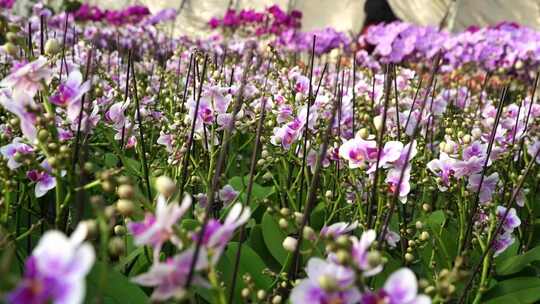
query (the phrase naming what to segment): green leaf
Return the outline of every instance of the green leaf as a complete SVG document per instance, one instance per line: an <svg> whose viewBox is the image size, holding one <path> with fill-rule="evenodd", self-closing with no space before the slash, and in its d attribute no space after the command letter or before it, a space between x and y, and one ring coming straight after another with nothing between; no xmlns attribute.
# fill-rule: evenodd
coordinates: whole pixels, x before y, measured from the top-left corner
<svg viewBox="0 0 540 304"><path fill-rule="evenodd" d="M247 244L242 244L242 249L240 257L237 278L236 277L235 296L236 302L241 299L240 293L243 288L246 287L242 278L244 274L249 273L257 289L268 289L272 283L272 279L268 276L263 274L263 270L268 269L259 255L251 248ZM220 273L220 280L227 284L226 288L227 298L228 298L231 291L231 285L232 275L234 268L234 264L236 260L236 256L239 246L238 242L230 242L225 252L220 259L218 266L218 269Z"/></svg>
<svg viewBox="0 0 540 304"><path fill-rule="evenodd" d="M537 303L540 299L540 278L534 277L519 277L500 282L498 283L487 291L483 298L484 303L495 304L524 303L522 304L531 303Z"/></svg>
<svg viewBox="0 0 540 304"><path fill-rule="evenodd" d="M117 156L113 153L106 153L104 156L104 163L105 167L116 167L117 164L119 160Z"/></svg>
<svg viewBox="0 0 540 304"><path fill-rule="evenodd" d="M316 230L320 230L324 225L326 207L324 203L319 203L314 209L310 216L310 219L311 227L315 229Z"/></svg>
<svg viewBox="0 0 540 304"><path fill-rule="evenodd" d="M263 215L262 224L262 230L264 241L267 247L274 258L282 265L284 265L286 261L288 253L282 246L283 241L288 235L279 226L276 220L267 212Z"/></svg>
<svg viewBox="0 0 540 304"><path fill-rule="evenodd" d="M254 182L252 189L252 202L259 201L267 198L274 193L274 187L264 187ZM247 175L242 178L238 176L232 177L228 182L236 191L244 192L243 196L245 200L245 191L247 190L247 186L249 181L249 176Z"/></svg>
<svg viewBox="0 0 540 304"><path fill-rule="evenodd" d="M251 248L256 251L259 256L264 260L266 265L275 271L279 271L280 267L281 267L271 254L266 245L264 239L261 226L256 224L250 231L248 243Z"/></svg>
<svg viewBox="0 0 540 304"><path fill-rule="evenodd" d="M509 275L520 271L531 263L535 261L540 261L540 245L523 254L512 256L504 260L497 265L497 274L502 275Z"/></svg>
<svg viewBox="0 0 540 304"><path fill-rule="evenodd" d="M129 174L136 176L142 177L142 174L141 165L137 160L123 156L121 157L124 167Z"/></svg>
<svg viewBox="0 0 540 304"><path fill-rule="evenodd" d="M427 223L433 236L435 239L436 243L435 247L441 249L434 251L439 258L439 260L447 264L446 266L450 267L454 257L450 255L451 249L449 242L455 242L455 239L451 238L449 233L443 228L445 221L445 213L441 210L437 210L439 211L432 212L427 219ZM448 234L445 238L443 234Z"/></svg>
<svg viewBox="0 0 540 304"><path fill-rule="evenodd" d="M148 297L138 286L131 282L124 276L105 263L97 261L86 279L87 285L86 296L85 303L115 303L122 304L120 303L142 304L151 302Z"/></svg>

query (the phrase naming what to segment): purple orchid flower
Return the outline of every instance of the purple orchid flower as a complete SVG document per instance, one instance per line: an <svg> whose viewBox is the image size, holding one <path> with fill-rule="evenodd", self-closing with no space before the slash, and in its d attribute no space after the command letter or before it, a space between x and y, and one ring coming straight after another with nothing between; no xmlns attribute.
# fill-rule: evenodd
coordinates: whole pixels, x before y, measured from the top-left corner
<svg viewBox="0 0 540 304"><path fill-rule="evenodd" d="M81 103L81 99L84 94L90 89L90 84L89 80L83 83L83 77L81 73L77 70L70 71L70 73L66 81L58 86L58 92L50 98L50 102L58 106L67 108L67 116L70 121L75 121L80 113Z"/></svg>
<svg viewBox="0 0 540 304"><path fill-rule="evenodd" d="M290 301L294 304L312 303L315 304L338 303L349 304L358 303L361 297L359 290L354 286L355 278L355 272L343 266L328 262L319 258L312 258L308 261L306 272L308 277L300 282L292 291Z"/></svg>
<svg viewBox="0 0 540 304"><path fill-rule="evenodd" d="M390 275L386 281L382 289L375 293L367 293L363 295L360 303L365 304L387 303L390 304L431 304L431 299L425 295L418 294L418 285L416 277L410 269L406 268L401 268Z"/></svg>
<svg viewBox="0 0 540 304"><path fill-rule="evenodd" d="M2 147L0 147L0 153L7 161L7 165L11 170L15 170L23 164L17 162L15 159L15 153L26 154L30 154L35 150L30 146L22 142L21 143L22 139L18 137L13 140L12 143Z"/></svg>
<svg viewBox="0 0 540 304"><path fill-rule="evenodd" d="M363 271L363 276L367 277L375 275L382 271L383 267L381 264L373 268L368 261L368 255L370 246L374 242L376 238L376 234L375 230L368 230L363 232L359 241L356 237L352 237L352 249L351 247L352 256L358 268Z"/></svg>
<svg viewBox="0 0 540 304"><path fill-rule="evenodd" d="M456 166L457 160L449 157L445 152L441 152L439 158L432 160L427 164L427 168L438 177L437 183L439 190L443 192L447 191L451 184L450 180L454 175L456 171Z"/></svg>
<svg viewBox="0 0 540 304"><path fill-rule="evenodd" d="M151 267L148 272L134 277L132 281L142 286L155 287L151 297L155 301L164 301L172 298L179 299L184 297L186 293L185 286L194 254L194 248L191 248L163 262L154 263ZM208 263L205 258L206 252L204 248L201 248L195 267L195 271L200 271L208 268ZM195 274L192 281L195 286L211 287L200 275Z"/></svg>
<svg viewBox="0 0 540 304"><path fill-rule="evenodd" d="M219 199L222 201L226 204L228 204L235 200L236 198L239 194L239 192L234 189L231 185L228 184L223 187L223 188L219 190Z"/></svg>
<svg viewBox="0 0 540 304"><path fill-rule="evenodd" d="M165 146L166 150L168 153L172 153L173 152L173 148L172 144L173 140L173 136L169 134L167 134L162 131L160 133L159 139L158 137L157 142L160 146L161 145Z"/></svg>
<svg viewBox="0 0 540 304"><path fill-rule="evenodd" d="M479 199L480 203L485 203L491 200L493 195L495 192L497 184L499 180L499 176L496 172L488 176L485 176L482 183L479 195ZM469 177L467 188L470 191L474 192L479 191L480 182L481 178L481 174L476 174Z"/></svg>
<svg viewBox="0 0 540 304"><path fill-rule="evenodd" d="M20 121L20 128L24 136L32 142L37 141L36 117L35 113L31 112L31 109L35 109L37 106L32 97L24 91L19 90L15 91L14 90L12 95L9 91L4 89L5 90L0 90L0 103L4 108L18 117Z"/></svg>
<svg viewBox="0 0 540 304"><path fill-rule="evenodd" d="M513 230L521 225L521 221L517 215L517 213L515 209L511 207L507 214L502 227L505 231L512 232ZM502 220L507 210L508 209L502 206L498 206L496 212L497 218L499 221Z"/></svg>
<svg viewBox="0 0 540 304"><path fill-rule="evenodd" d="M496 257L506 250L509 247L514 243L515 239L511 232L505 231L504 230L501 234L497 235L493 244L494 253L494 257Z"/></svg>
<svg viewBox="0 0 540 304"><path fill-rule="evenodd" d="M132 222L128 224L128 230L134 235L135 245L151 245L154 249L154 260L158 261L162 245L169 240L175 245L180 246L182 241L174 235L173 227L189 208L191 205L191 197L188 195L185 196L181 204L174 202L167 204L166 198L162 195L158 195L155 214L147 213L143 221L137 222Z"/></svg>
<svg viewBox="0 0 540 304"><path fill-rule="evenodd" d="M348 233L355 230L358 226L358 221L355 221L351 223L341 222L335 223L329 226L325 226L321 229L320 234L321 236L331 238L336 238L341 235Z"/></svg>
<svg viewBox="0 0 540 304"><path fill-rule="evenodd" d="M250 207L245 207L240 203L235 203L227 215L224 222L222 223L212 218L208 223L201 243L208 249L208 252L211 256L211 261L213 265L217 263L221 254L230 240L233 236L235 230L246 223L249 219L251 215ZM198 234L194 236L195 241L199 236Z"/></svg>
<svg viewBox="0 0 540 304"><path fill-rule="evenodd" d="M15 304L40 303L73 304L83 303L85 291L85 277L90 270L95 260L95 254L91 245L83 242L87 234L86 225L79 225L69 239L61 231L47 231L40 240L38 244L26 262L24 277L16 289L7 296L7 302Z"/></svg>
<svg viewBox="0 0 540 304"><path fill-rule="evenodd" d="M41 55L39 58L34 61L19 67L13 72L1 81L0 82L0 87L10 88L14 92L24 92L32 98L42 87L42 81L49 83L52 78L52 72L48 65L47 59Z"/></svg>
<svg viewBox="0 0 540 304"><path fill-rule="evenodd" d="M359 137L357 137L343 143L339 149L339 156L347 160L349 164L349 168L358 168L366 166L366 162L371 159L376 159L377 155L377 145L375 141L371 140L365 140Z"/></svg>

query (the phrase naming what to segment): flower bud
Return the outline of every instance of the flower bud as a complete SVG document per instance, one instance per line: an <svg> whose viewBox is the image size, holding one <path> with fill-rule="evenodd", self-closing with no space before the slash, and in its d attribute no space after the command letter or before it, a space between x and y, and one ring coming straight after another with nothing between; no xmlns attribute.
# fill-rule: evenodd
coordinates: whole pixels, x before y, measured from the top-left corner
<svg viewBox="0 0 540 304"><path fill-rule="evenodd" d="M279 227L283 229L287 229L288 227L288 222L285 218L281 218L278 222Z"/></svg>
<svg viewBox="0 0 540 304"><path fill-rule="evenodd" d="M123 239L118 237L113 237L109 242L108 246L109 252L113 257L117 257L122 255L125 251L125 244Z"/></svg>
<svg viewBox="0 0 540 304"><path fill-rule="evenodd" d="M381 116L377 116L373 118L373 123L377 131L380 131L382 128L382 123L383 125L382 118Z"/></svg>
<svg viewBox="0 0 540 304"><path fill-rule="evenodd" d="M280 304L282 301L282 297L279 295L275 295L277 296L274 296L272 300L272 304Z"/></svg>
<svg viewBox="0 0 540 304"><path fill-rule="evenodd" d="M247 288L243 288L241 292L241 296L244 298L248 298L250 295L250 290Z"/></svg>
<svg viewBox="0 0 540 304"><path fill-rule="evenodd" d="M471 142L471 136L468 134L467 134L463 136L462 139L463 143L468 144Z"/></svg>
<svg viewBox="0 0 540 304"><path fill-rule="evenodd" d="M367 139L369 135L369 133L367 129L366 128L362 128L357 132L357 136L358 136L363 139Z"/></svg>
<svg viewBox="0 0 540 304"><path fill-rule="evenodd" d="M42 129L38 131L38 139L40 142L44 142L49 138L50 134L48 130Z"/></svg>
<svg viewBox="0 0 540 304"><path fill-rule="evenodd" d="M340 249L336 254L336 258L339 264L345 265L345 264L349 263L350 259L350 254L346 250Z"/></svg>
<svg viewBox="0 0 540 304"><path fill-rule="evenodd" d="M454 153L455 145L452 143L446 143L443 149L443 152L447 153L445 154L450 154Z"/></svg>
<svg viewBox="0 0 540 304"><path fill-rule="evenodd" d="M303 214L299 212L294 212L294 214L295 222L300 225L303 221Z"/></svg>
<svg viewBox="0 0 540 304"><path fill-rule="evenodd" d="M161 176L156 179L155 185L158 192L166 197L169 197L174 193L176 189L176 185L173 181L173 180L166 176Z"/></svg>
<svg viewBox="0 0 540 304"><path fill-rule="evenodd" d="M117 189L117 194L119 198L124 199L129 199L133 198L134 194L134 190L133 186L126 184L122 184L124 185L120 185Z"/></svg>
<svg viewBox="0 0 540 304"><path fill-rule="evenodd" d="M377 251L370 251L367 256L368 265L372 268L374 268L380 265L382 262L381 254Z"/></svg>
<svg viewBox="0 0 540 304"><path fill-rule="evenodd" d="M17 42L18 38L17 34L13 32L8 32L5 37L7 38L5 39L11 43L15 44Z"/></svg>
<svg viewBox="0 0 540 304"><path fill-rule="evenodd" d="M3 47L5 52L10 55L14 57L18 55L18 49L16 45L11 42L7 42L1 47Z"/></svg>
<svg viewBox="0 0 540 304"><path fill-rule="evenodd" d="M423 225L421 221L417 221L415 224L415 227L418 229L422 229Z"/></svg>
<svg viewBox="0 0 540 304"><path fill-rule="evenodd" d="M328 199L332 198L333 194L331 190L327 190L325 193L325 197Z"/></svg>
<svg viewBox="0 0 540 304"><path fill-rule="evenodd" d="M282 244L283 248L288 251L290 252L294 252L296 249L298 241L294 238L289 236L285 238Z"/></svg>
<svg viewBox="0 0 540 304"><path fill-rule="evenodd" d="M420 240L423 241L424 241L428 240L430 236L428 232L427 231L423 231L420 236Z"/></svg>
<svg viewBox="0 0 540 304"><path fill-rule="evenodd" d="M306 240L310 240L313 241L316 237L315 231L309 226L305 226L303 229L303 236Z"/></svg>
<svg viewBox="0 0 540 304"><path fill-rule="evenodd" d="M134 205L132 201L125 199L121 199L117 201L116 205L116 209L121 215L125 216L129 216L133 214L134 209Z"/></svg>
<svg viewBox="0 0 540 304"><path fill-rule="evenodd" d="M318 282L321 288L326 291L329 292L335 291L339 288L338 283L336 280L328 275L323 275L318 278Z"/></svg>
<svg viewBox="0 0 540 304"><path fill-rule="evenodd" d="M126 228L124 226L120 225L116 225L114 228L114 231L115 235L120 236L121 236L125 235L126 231Z"/></svg>
<svg viewBox="0 0 540 304"><path fill-rule="evenodd" d="M414 255L408 252L405 255L405 260L408 262L412 262L414 259L415 258Z"/></svg>
<svg viewBox="0 0 540 304"><path fill-rule="evenodd" d="M60 44L58 40L54 38L51 38L46 41L44 48L45 54L52 56L60 52L61 48Z"/></svg>
<svg viewBox="0 0 540 304"><path fill-rule="evenodd" d="M474 139L479 139L481 137L482 133L482 131L478 128L474 128L473 130L472 128L471 134Z"/></svg>
<svg viewBox="0 0 540 304"><path fill-rule="evenodd" d="M258 289L257 295L257 299L262 301L263 300L266 298L266 294L265 290L261 289L259 291Z"/></svg>

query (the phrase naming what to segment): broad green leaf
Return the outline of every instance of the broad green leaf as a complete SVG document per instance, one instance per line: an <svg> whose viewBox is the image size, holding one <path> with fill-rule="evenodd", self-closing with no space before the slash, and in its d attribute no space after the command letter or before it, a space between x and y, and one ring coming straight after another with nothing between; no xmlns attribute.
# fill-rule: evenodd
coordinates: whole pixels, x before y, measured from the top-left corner
<svg viewBox="0 0 540 304"><path fill-rule="evenodd" d="M109 266L102 262L96 262L87 278L86 298L85 303L116 303L120 304L124 303L137 304L149 303L149 298L137 285L129 281L130 280Z"/></svg>
<svg viewBox="0 0 540 304"><path fill-rule="evenodd" d="M261 225L255 225L250 231L248 243L251 248L256 251L259 256L263 259L266 265L275 271L279 271L280 267L281 267L271 254L266 245L264 241Z"/></svg>
<svg viewBox="0 0 540 304"><path fill-rule="evenodd" d="M314 209L310 216L310 221L311 227L315 229L316 230L320 230L324 225L326 207L324 203L319 203Z"/></svg>
<svg viewBox="0 0 540 304"><path fill-rule="evenodd" d="M241 290L245 287L243 276L246 272L250 274L256 287L265 289L269 288L272 282L271 278L263 274L263 270L266 269L266 265L256 252L247 245L243 244L240 258L238 271L235 288L235 298L237 303L241 299L240 294ZM230 292L232 276L238 248L238 242L230 242L225 252L220 259L217 267L220 274L220 280L226 283L226 287L227 299L229 296ZM208 295L202 295L205 299L209 296Z"/></svg>
<svg viewBox="0 0 540 304"><path fill-rule="evenodd" d="M116 167L117 164L119 160L117 156L113 153L106 153L104 156L104 165L107 167Z"/></svg>
<svg viewBox="0 0 540 304"><path fill-rule="evenodd" d="M512 256L497 264L497 274L502 275L509 275L520 271L526 267L526 266L535 261L540 261L540 246L538 246L523 254L519 255Z"/></svg>
<svg viewBox="0 0 540 304"><path fill-rule="evenodd" d="M286 261L287 255L287 251L283 248L282 244L287 235L279 226L276 220L267 212L263 215L262 224L262 230L264 241L267 247L274 258L283 266Z"/></svg>
<svg viewBox="0 0 540 304"><path fill-rule="evenodd" d="M534 277L519 277L500 282L498 283L487 291L483 298L484 303L494 304L523 303L523 304L530 303L537 303L540 299L540 278Z"/></svg>

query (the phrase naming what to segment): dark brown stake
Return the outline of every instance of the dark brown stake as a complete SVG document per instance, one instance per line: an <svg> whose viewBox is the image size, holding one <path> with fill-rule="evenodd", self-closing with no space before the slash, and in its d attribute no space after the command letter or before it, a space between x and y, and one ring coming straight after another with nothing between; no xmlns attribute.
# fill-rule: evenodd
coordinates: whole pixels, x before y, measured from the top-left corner
<svg viewBox="0 0 540 304"><path fill-rule="evenodd" d="M126 73L126 82L124 94L124 104L122 105L125 105L129 96L129 88L130 70L133 68L131 67L132 61L132 52L131 48L128 52L127 72ZM122 149L124 145L125 139L125 122L122 127L120 149Z"/></svg>
<svg viewBox="0 0 540 304"><path fill-rule="evenodd" d="M312 49L310 61L310 69L309 90L308 94L307 107L306 120L305 127L303 135L304 138L303 143L303 149L302 162L300 174L300 190L298 194L299 196L299 201L302 201L303 197L303 190L304 178L307 154L307 147L309 132L309 123L310 113L313 95L313 71L314 65L315 49L316 37L314 34L312 42Z"/></svg>
<svg viewBox="0 0 540 304"><path fill-rule="evenodd" d="M461 250L460 254L467 250L470 244L469 243L472 232L472 228L474 223L474 217L476 214L478 209L480 196L480 192L485 176L489 162L495 138L496 133L501 116L504 103L509 86L510 85L506 85L502 90L498 106L495 120L494 125L491 131L490 138L486 154L486 158L484 162L480 179L471 210L468 217L467 227L463 241L461 245Z"/></svg>
<svg viewBox="0 0 540 304"><path fill-rule="evenodd" d="M460 304L464 303L466 296L471 289L476 275L480 270L485 258L487 257L494 245L496 239L498 235L502 232L503 226L516 198L523 186L526 178L536 164L536 159L540 154L540 149L538 149L534 156L529 163L526 168L524 173L518 183L516 188L513 193L510 199L505 206L506 210L502 218L500 219L494 234L492 235L487 247L484 251L481 258L471 272L471 276L468 281L460 298L458 303Z"/></svg>
<svg viewBox="0 0 540 304"><path fill-rule="evenodd" d="M303 239L303 231L308 221L310 215L315 204L317 192L319 186L320 174L322 163L326 156L330 138L332 134L333 123L336 117L337 110L339 102L338 104L337 98L333 106L331 117L326 130L324 136L320 152L317 158L313 175L310 186L306 204L303 214L302 223L297 232L298 239L296 248L292 256L292 263L289 270L289 278L291 281L295 280L299 266L300 250Z"/></svg>
<svg viewBox="0 0 540 304"><path fill-rule="evenodd" d="M202 89L203 83L199 83L199 90L198 95L196 101L195 109L192 123L190 133L188 140L185 154L183 158L182 172L180 184L180 196L183 196L185 184L185 181L187 178L188 165L191 152L191 148L193 144L193 140L194 136L196 123L198 115L200 100L202 93ZM193 57L193 68L194 81L193 86L195 87L195 82L196 77L195 76L198 63L195 57ZM206 54L203 65L203 76L201 79L204 81L207 67L208 56ZM195 88L193 92L195 93ZM186 80L186 84L188 83Z"/></svg>
<svg viewBox="0 0 540 304"><path fill-rule="evenodd" d="M249 65L252 57L250 52L247 57L247 58L241 84L237 98L233 107L231 122L224 131L222 142L222 147L219 154L214 174L212 180L211 186L208 193L207 192L208 202L205 211L202 225L199 233L198 234L196 244L187 279L186 278L185 288L188 289L191 285L194 274L195 266L197 262L201 247L203 238L214 207L214 198L227 154L227 148L231 138L237 115L241 108L243 101L243 96L248 73L249 69Z"/></svg>
<svg viewBox="0 0 540 304"><path fill-rule="evenodd" d="M74 153L72 163L72 171L74 173L79 157L81 130L82 119L84 112L86 93L81 98L81 107L79 111L78 117L76 134L75 141ZM85 81L89 79L89 74L91 70L92 59L93 55L93 48L90 48L87 56L86 70L84 78Z"/></svg>
<svg viewBox="0 0 540 304"><path fill-rule="evenodd" d="M132 77L134 92L133 90L136 107L136 111L139 130L139 133L141 145L141 150L144 173L147 189L147 196L150 203L152 200L152 196L150 184L149 174L149 170L146 155L146 148L144 140L144 131L140 111L140 107L138 95L137 81L136 76L136 72L133 60L131 57L132 63L131 62L132 72Z"/></svg>
<svg viewBox="0 0 540 304"><path fill-rule="evenodd" d="M379 132L377 142L377 154L376 165L374 174L372 190L371 194L371 198L368 203L367 208L367 227L370 228L372 227L373 219L372 220L373 207L377 200L377 195L379 175L379 169L380 159L382 155L384 134L385 135L387 115L388 108L392 83L390 70L392 69L391 64L387 64L385 70L385 90L384 92L385 96L383 113L381 129Z"/></svg>
<svg viewBox="0 0 540 304"><path fill-rule="evenodd" d="M61 62L60 68L59 81L61 82L64 63L66 66L66 73L67 71L67 65L65 57L65 50L67 35L68 24L69 16L69 12L66 12L66 18L64 26L63 39L62 43Z"/></svg>
<svg viewBox="0 0 540 304"><path fill-rule="evenodd" d="M378 248L381 249L387 232L390 219L391 218L399 199L400 188L404 178L406 170L409 164L409 160L414 146L416 138L419 133L421 129L420 124L427 101L431 90L434 84L436 76L438 71L441 58L441 54L439 52L434 59L434 64L424 96L420 111L418 122L415 126L407 152L404 165L400 173L400 179L399 177L397 188L394 192L391 201L390 209L385 217L380 233L378 235Z"/></svg>
<svg viewBox="0 0 540 304"><path fill-rule="evenodd" d="M263 131L265 118L266 114L266 102L267 100L264 96L266 90L269 72L270 72L270 64L269 64L264 85L262 106L261 111L261 115L258 122L255 140L255 145L252 152L250 163L249 178L246 191L246 201L242 208L250 205L253 186L258 153L261 142L261 136ZM239 239L239 245L236 253L234 266L231 281L230 292L229 296L228 303L234 303L234 298L237 278L238 274L240 259L241 255L242 245L244 241L245 233L245 225L242 225L240 232Z"/></svg>

